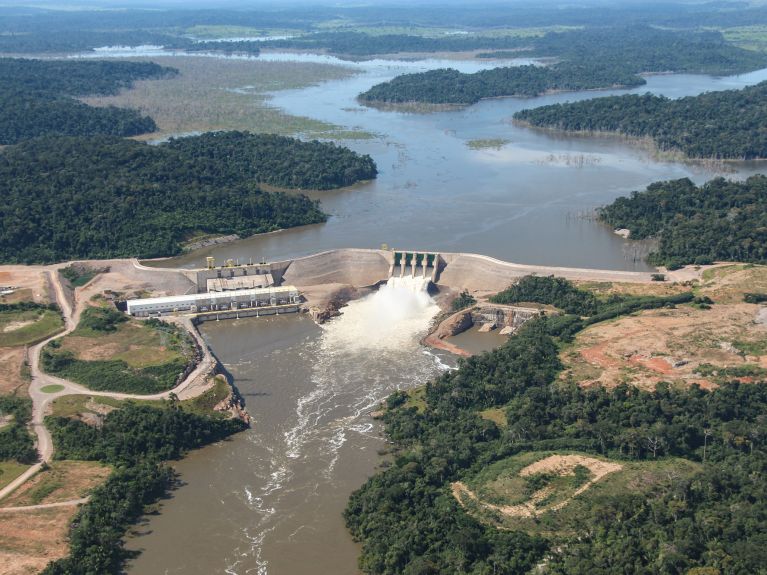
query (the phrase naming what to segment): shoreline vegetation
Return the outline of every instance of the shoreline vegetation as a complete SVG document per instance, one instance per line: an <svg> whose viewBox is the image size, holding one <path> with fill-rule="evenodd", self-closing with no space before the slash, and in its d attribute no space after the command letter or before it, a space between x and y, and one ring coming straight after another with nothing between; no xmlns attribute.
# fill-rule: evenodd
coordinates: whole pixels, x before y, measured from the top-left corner
<svg viewBox="0 0 767 575"><path fill-rule="evenodd" d="M309 118L289 115L270 105L271 93L280 90L303 88L325 81L347 78L357 73L353 69L338 65L303 62L276 62L253 60L219 59L190 56L186 57L161 56L150 58L154 62L179 69L179 75L160 81L139 81L130 89L111 96L88 97L84 99L87 104L98 107L118 106L138 109L154 118L158 128L157 132L139 138L154 140L190 133L233 130L335 140L352 139L370 139L376 136L353 126L346 128ZM137 61L150 61L147 57Z"/></svg>
<svg viewBox="0 0 767 575"><path fill-rule="evenodd" d="M741 182L717 178L698 187L688 178L677 180L653 183L643 191L635 191L628 197L621 197L598 211L598 219L615 229L630 230L630 240L657 239L657 249L649 254L647 261L654 265L662 265L672 270L688 264L703 265L718 261L736 261L761 264L767 262L767 244L764 236L767 190L767 175L754 175Z"/></svg>
<svg viewBox="0 0 767 575"><path fill-rule="evenodd" d="M651 392L620 384L613 389L579 387L577 381L560 379L562 368L559 355L583 328L645 309L671 309L687 305L702 306L691 292L668 296L596 296L564 280L530 276L496 296L499 301L523 301L558 306L565 314L530 321L500 349L461 361L458 370L442 375L418 390L396 392L387 399L382 418L393 447L391 460L350 498L345 517L351 533L362 545L359 567L370 574L526 572L544 561L552 574L613 573L617 552L620 562L650 573L661 559L678 573L707 568L724 575L758 570L763 553L754 537L765 528L757 497L765 483L750 475L763 465L765 456L762 439L739 448L729 431L757 425L767 404L767 385L729 381L710 391L661 383ZM607 488L615 479L599 480L596 467L611 468L620 486L622 469L639 471L646 489ZM488 504L482 509L455 493L456 481L473 487ZM568 506L572 493L595 484ZM719 543L714 553L706 543L714 535ZM670 543L678 551L670 558L664 552ZM718 489L719 480L726 476L730 488ZM504 524L503 513L520 515ZM617 541L632 540L632 545L615 545ZM654 465L664 466L660 473L651 472Z"/></svg>
<svg viewBox="0 0 767 575"><path fill-rule="evenodd" d="M468 74L449 69L402 75L377 85L359 95L361 103L406 103L453 104L470 105L488 97L511 96L526 97L542 95L551 90L564 91L636 87L646 82L640 74L676 72L719 74L730 74L754 70L767 65L765 56L730 45L719 32L670 31L644 26L578 30L550 33L532 40L529 50L520 56L556 58L556 62L547 66L522 66L490 69Z"/></svg>
<svg viewBox="0 0 767 575"><path fill-rule="evenodd" d="M685 158L705 160L762 160L767 158L767 144L759 129L767 112L764 102L767 94L767 81L739 90L728 90L687 97L676 100L650 94L613 96L563 104L555 104L516 112L513 118L518 124L579 134L604 133L637 138L650 138L661 154L681 153Z"/></svg>
<svg viewBox="0 0 767 575"><path fill-rule="evenodd" d="M217 132L177 139L155 146L129 140L105 136L38 139L7 148L0 157L0 171L9 209L0 210L0 262L46 262L117 257L155 257L181 254L183 240L191 233L246 236L306 224L326 221L319 203L300 193L270 193L259 188L260 182L294 188L332 189L375 178L378 170L372 159L331 143L307 142L281 136L248 134L241 132ZM23 204L24 219L19 219L11 206ZM30 233L30 222L34 222L36 233ZM84 208L75 208L87 198Z"/></svg>

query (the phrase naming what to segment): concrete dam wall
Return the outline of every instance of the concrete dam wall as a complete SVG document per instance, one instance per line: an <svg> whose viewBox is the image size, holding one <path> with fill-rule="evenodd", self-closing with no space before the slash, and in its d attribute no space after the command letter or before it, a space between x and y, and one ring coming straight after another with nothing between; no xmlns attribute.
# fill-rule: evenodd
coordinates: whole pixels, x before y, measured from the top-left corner
<svg viewBox="0 0 767 575"><path fill-rule="evenodd" d="M390 252L379 250L353 249L338 249L274 264L276 266L285 266L285 270L282 276L283 281L299 287L326 284L344 284L359 287L371 286L388 279L393 256Z"/></svg>
<svg viewBox="0 0 767 575"><path fill-rule="evenodd" d="M196 279L198 291L207 292L206 282L212 278L242 277L257 278L268 274L274 285L290 284L303 288L325 285L344 285L358 288L374 286L394 275L427 275L437 285L457 291L461 290L494 292L504 289L518 278L529 274L552 275L575 280L643 283L651 281L651 273L542 266L510 263L479 254L393 251L351 248L331 250L308 256L285 261L192 271L179 270Z"/></svg>

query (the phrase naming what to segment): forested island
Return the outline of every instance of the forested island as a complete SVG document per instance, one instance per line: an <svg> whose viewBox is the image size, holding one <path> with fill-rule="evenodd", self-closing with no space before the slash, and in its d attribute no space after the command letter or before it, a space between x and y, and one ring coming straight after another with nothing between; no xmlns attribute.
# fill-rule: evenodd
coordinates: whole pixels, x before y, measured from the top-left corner
<svg viewBox="0 0 767 575"><path fill-rule="evenodd" d="M716 260L767 263L767 176L757 175L740 182L717 178L699 187L688 179L653 183L643 192L633 192L630 197L622 197L598 211L599 219L615 228L629 229L631 239L654 238L658 240L657 250L649 255L648 261L653 264L676 268L686 264L708 264Z"/></svg>
<svg viewBox="0 0 767 575"><path fill-rule="evenodd" d="M157 126L152 118L141 115L138 111L113 107L101 108L89 106L75 99L79 96L94 95L111 95L139 80L164 78L178 73L175 69L143 62L27 60L27 59L0 59L0 144L14 144L27 139L48 135L89 135L102 134L122 136L132 136L155 131Z"/></svg>
<svg viewBox="0 0 767 575"><path fill-rule="evenodd" d="M537 96L549 91L563 91L640 86L646 82L639 74L651 72L675 72L729 74L756 69L767 65L766 56L732 46L718 32L667 31L643 26L628 28L617 28L552 32L531 41L530 49L518 52L518 57L555 57L557 62L549 66L526 66L498 68L468 74L449 69L402 75L373 87L358 97L364 103L379 103L472 104L484 98L507 96Z"/></svg>
<svg viewBox="0 0 767 575"><path fill-rule="evenodd" d="M621 384L613 389L578 386L576 382L557 379L562 367L558 353L585 325L648 308L679 306L694 299L690 292L668 297L616 295L600 300L565 281L552 278L528 278L497 297L505 301L537 302L567 309L567 313L531 321L499 349L463 361L458 370L441 375L418 394L398 392L388 398L384 422L395 449L389 464L352 495L345 516L350 531L362 544L361 569L370 574L525 573L545 563L547 573L567 575L612 575L616 573L713 573L730 575L761 572L765 561L765 454L762 427L767 401L767 384L730 382L710 391L660 384L651 392ZM556 504L561 493L573 493L593 476L589 465L621 470L595 495L585 492L560 511L539 517L536 511ZM520 472L528 463L552 460L579 460L570 473ZM519 515L504 523L502 514L518 509ZM494 494L487 504L477 502L483 493Z"/></svg>
<svg viewBox="0 0 767 575"><path fill-rule="evenodd" d="M374 162L367 156L361 156L336 145L268 135L255 135L237 132L206 135L175 140L156 146L109 136L40 138L9 147L0 156L0 190L4 200L0 210L0 262L51 262L76 259L99 259L115 257L157 257L178 254L185 237L198 233L251 235L299 225L323 222L327 218L317 203L304 195L262 191L259 184L298 188L323 188L338 187L377 176Z"/></svg>
<svg viewBox="0 0 767 575"><path fill-rule="evenodd" d="M767 81L739 90L718 91L677 99L648 94L604 97L563 104L557 104L519 111L514 115L514 119L533 126L580 132L609 132L638 137L651 137L660 150L678 150L693 158L750 159L767 157L767 135L762 128L767 121Z"/></svg>

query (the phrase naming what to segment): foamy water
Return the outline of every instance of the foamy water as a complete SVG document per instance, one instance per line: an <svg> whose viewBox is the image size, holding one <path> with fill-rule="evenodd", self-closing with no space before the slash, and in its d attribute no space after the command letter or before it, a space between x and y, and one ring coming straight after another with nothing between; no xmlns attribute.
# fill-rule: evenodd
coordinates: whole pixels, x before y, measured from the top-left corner
<svg viewBox="0 0 767 575"><path fill-rule="evenodd" d="M342 353L349 354L373 351L380 353L393 350L413 349L418 346L418 336L427 330L431 320L440 310L428 293L429 278L404 276L406 277L393 277L375 293L360 300L350 302L348 306L341 310L341 317L327 324L322 339L322 346L324 351L331 354Z"/></svg>

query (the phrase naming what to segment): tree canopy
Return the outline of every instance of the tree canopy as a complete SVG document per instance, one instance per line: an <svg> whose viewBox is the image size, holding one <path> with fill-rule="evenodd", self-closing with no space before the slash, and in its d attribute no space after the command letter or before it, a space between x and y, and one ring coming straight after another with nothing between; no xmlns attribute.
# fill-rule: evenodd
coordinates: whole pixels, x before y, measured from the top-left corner
<svg viewBox="0 0 767 575"><path fill-rule="evenodd" d="M534 126L571 131L591 131L610 132L639 137L651 137L661 150L680 150L690 157L705 158L755 159L767 157L767 81L739 90L718 91L674 100L649 94L614 96L540 107L516 112L514 118Z"/></svg>
<svg viewBox="0 0 767 575"><path fill-rule="evenodd" d="M390 81L375 85L359 96L361 101L371 103L390 103L471 104L483 98L506 96L536 96L551 90L569 91L601 88L634 87L646 83L639 74L649 72L688 72L718 74L735 73L759 68L767 64L767 57L728 44L718 32L669 31L646 26L635 26L551 32L532 40L529 49L517 53L518 57L555 57L559 62L549 66L521 66L490 69L468 74L451 69L443 69L399 76Z"/></svg>
<svg viewBox="0 0 767 575"><path fill-rule="evenodd" d="M586 388L558 379L561 325L583 325L580 317L567 315L533 320L499 349L463 361L457 370L445 374L426 385L423 406L413 405L402 391L390 398L383 422L395 448L391 464L371 477L350 499L345 515L351 534L362 543L361 568L367 573L382 575L456 573L525 573L545 563L546 572L568 574L678 575L696 572L735 575L760 572L767 559L763 536L766 531L767 437L764 433L767 384L727 383L712 391L659 384L653 392L621 385L614 389ZM469 514L451 494L451 482L467 480L494 463L522 453L571 450L628 462L656 461L660 458L684 458L700 471L687 475L670 472L671 481L640 493L603 493L591 501L572 525L553 533L548 530L500 529ZM527 299L541 293L540 302L569 301L582 310L589 297L577 295L578 289L553 278L538 278L521 289ZM480 416L487 408L504 414L504 427ZM674 299L645 297L643 306L674 305Z"/></svg>
<svg viewBox="0 0 767 575"><path fill-rule="evenodd" d="M131 136L156 131L156 124L152 119L134 110L113 107L100 108L89 106L75 99L76 96L116 94L120 89L130 87L135 80L166 77L177 73L176 69L162 67L154 63L140 62L37 60L0 58L0 144L10 144L45 135L87 135L100 134Z"/></svg>
<svg viewBox="0 0 767 575"><path fill-rule="evenodd" d="M303 195L261 191L259 183L288 187L338 187L376 176L375 163L367 156L362 156L333 144L301 141L278 136L233 133L212 134L176 140L157 146L106 136L80 137L51 137L29 141L7 149L0 156L0 192L5 200L0 208L0 262L49 262L73 259L101 259L113 257L160 257L180 253L182 241L191 233L236 234L243 236L326 220L317 203Z"/></svg>
<svg viewBox="0 0 767 575"><path fill-rule="evenodd" d="M705 264L717 260L729 260L759 263L767 262L767 176L757 175L740 182L717 178L699 187L688 179L652 183L645 191L632 193L629 197L622 197L599 210L599 218L611 226L630 230L632 239L658 238L658 248L647 258L651 263L673 267L694 263Z"/></svg>

